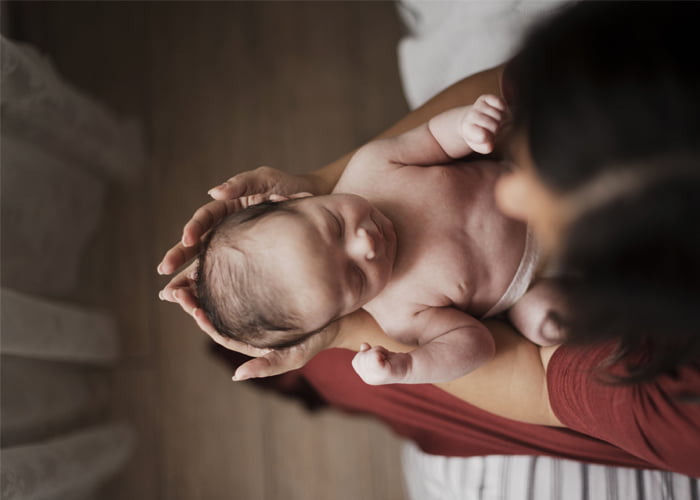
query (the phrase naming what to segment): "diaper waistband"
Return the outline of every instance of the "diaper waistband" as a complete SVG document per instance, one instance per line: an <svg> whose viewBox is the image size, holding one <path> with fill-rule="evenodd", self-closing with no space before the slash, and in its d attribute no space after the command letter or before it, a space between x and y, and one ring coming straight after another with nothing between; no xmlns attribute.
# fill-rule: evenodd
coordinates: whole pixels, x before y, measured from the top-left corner
<svg viewBox="0 0 700 500"><path fill-rule="evenodd" d="M510 284L503 295L496 303L482 318L487 318L493 316L508 309L523 296L528 289L535 273L539 256L539 250L536 241L528 227L526 235L525 247L521 261Z"/></svg>

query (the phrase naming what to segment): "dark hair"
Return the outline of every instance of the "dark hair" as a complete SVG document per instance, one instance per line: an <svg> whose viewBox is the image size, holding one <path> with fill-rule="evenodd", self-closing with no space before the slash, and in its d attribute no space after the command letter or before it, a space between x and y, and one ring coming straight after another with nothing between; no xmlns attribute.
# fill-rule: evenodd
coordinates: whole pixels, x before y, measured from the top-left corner
<svg viewBox="0 0 700 500"><path fill-rule="evenodd" d="M612 188L616 194L586 208L567 230L559 262L570 312L566 319L569 343L615 340L620 343L614 362L625 360L628 366L626 381L642 381L700 359L700 318L698 314L700 279L700 62L697 56L697 24L700 4L693 2L582 2L559 10L534 28L505 72L512 92L514 129L525 132L536 171L545 184L561 195L574 196L603 175L620 175L620 179L636 176L638 182Z"/></svg>
<svg viewBox="0 0 700 500"><path fill-rule="evenodd" d="M263 279L264 273L261 262L245 252L245 232L256 222L275 213L285 212L294 213L287 202L264 202L226 216L207 235L200 251L196 283L197 293L200 305L218 332L226 336L259 347L283 348L299 343L319 330L312 332L299 332L298 319L293 312L284 307L289 301L282 291L268 284L272 281ZM230 252L236 252L240 262L235 262Z"/></svg>

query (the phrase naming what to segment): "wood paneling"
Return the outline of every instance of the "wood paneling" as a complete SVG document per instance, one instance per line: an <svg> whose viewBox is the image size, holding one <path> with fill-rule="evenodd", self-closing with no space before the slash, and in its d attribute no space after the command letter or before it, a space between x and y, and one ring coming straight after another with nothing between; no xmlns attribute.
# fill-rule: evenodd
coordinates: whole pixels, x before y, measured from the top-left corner
<svg viewBox="0 0 700 500"><path fill-rule="evenodd" d="M251 499L403 499L397 441L386 427L369 417L346 416L330 410L310 414L295 402L230 381L230 371L208 354L207 340L177 307L159 302L155 293L166 281L155 274L155 266L164 251L178 238L183 224L194 209L206 201L207 189L237 172L265 164L298 172L319 167L377 134L406 112L398 78L395 49L401 32L395 5L387 2L23 2L9 10L19 14L16 32L49 52L66 78L123 114L139 117L143 125L149 153L147 167L137 181L112 187L107 213L84 264L85 289L117 314L123 345L122 361L112 377L113 413L132 422L138 433L137 453L123 475L108 487L104 498L120 499L209 500L214 498Z"/></svg>

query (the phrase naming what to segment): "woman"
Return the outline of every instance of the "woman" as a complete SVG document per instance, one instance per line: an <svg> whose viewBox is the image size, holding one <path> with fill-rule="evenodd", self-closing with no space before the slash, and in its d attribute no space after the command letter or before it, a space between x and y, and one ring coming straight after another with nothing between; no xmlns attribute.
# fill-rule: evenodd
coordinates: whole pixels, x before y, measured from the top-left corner
<svg viewBox="0 0 700 500"><path fill-rule="evenodd" d="M700 232L695 218L700 211L700 69L692 48L698 9L696 4L590 2L564 9L535 29L503 73L499 68L473 76L446 90L383 134L395 136L447 108L471 102L480 94L502 91L514 111L511 150L516 169L499 183L495 194L503 212L529 223L542 243L550 265L565 282L571 316L566 316L567 346L537 349L500 322L489 323L497 342L496 360L467 376L437 388L430 386L366 386L352 375L348 350L327 350L304 364L324 347L358 348L361 342L380 343L395 350L369 316L358 314L335 325L337 343L327 346L322 335L288 351L259 352L219 336L204 318L188 288L187 271L175 278L162 293L165 299L178 301L214 340L236 350L262 356L238 368L237 379L275 374L304 365L301 373L327 401L342 408L375 413L427 451L438 454L464 456L487 454L546 454L610 464L670 470L700 476L700 405L693 401L700 392L700 328L694 308L698 301ZM158 270L168 274L196 253L196 241L222 214L276 193L329 192L350 156L301 178L264 168L236 176L210 193L218 200L202 207L184 229L183 241L168 253Z"/></svg>

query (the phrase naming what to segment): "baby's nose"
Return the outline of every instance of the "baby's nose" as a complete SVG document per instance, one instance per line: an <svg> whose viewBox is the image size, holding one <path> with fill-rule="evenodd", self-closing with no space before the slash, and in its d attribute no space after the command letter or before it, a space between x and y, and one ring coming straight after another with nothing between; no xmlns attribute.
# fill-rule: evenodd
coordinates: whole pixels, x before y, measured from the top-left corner
<svg viewBox="0 0 700 500"><path fill-rule="evenodd" d="M375 241L367 231L365 228L358 228L352 242L351 248L351 252L355 258L370 260L374 259L375 255Z"/></svg>

